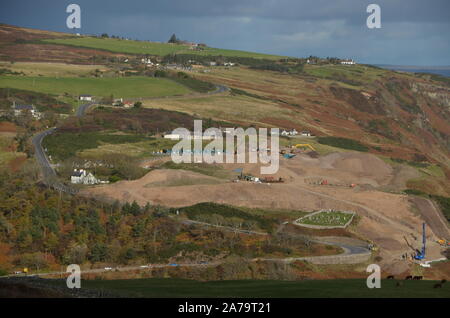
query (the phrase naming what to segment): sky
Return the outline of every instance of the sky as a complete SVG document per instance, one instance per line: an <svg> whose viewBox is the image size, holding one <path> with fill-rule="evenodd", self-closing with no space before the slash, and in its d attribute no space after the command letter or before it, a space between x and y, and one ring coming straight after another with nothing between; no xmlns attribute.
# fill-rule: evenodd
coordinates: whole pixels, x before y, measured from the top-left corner
<svg viewBox="0 0 450 318"><path fill-rule="evenodd" d="M99 34L104 33L136 39L166 42L174 32L180 39L203 43L213 47L242 50L296 57L306 57L312 55L324 57L354 58L358 63L432 66L441 65L450 65L450 0L126 0L0 0L0 22L19 26L66 32L88 34ZM67 17L66 8L71 2L81 6L81 29L76 31L66 28ZM370 3L378 4L381 9L381 29L369 29L365 23L369 15L366 10Z"/></svg>

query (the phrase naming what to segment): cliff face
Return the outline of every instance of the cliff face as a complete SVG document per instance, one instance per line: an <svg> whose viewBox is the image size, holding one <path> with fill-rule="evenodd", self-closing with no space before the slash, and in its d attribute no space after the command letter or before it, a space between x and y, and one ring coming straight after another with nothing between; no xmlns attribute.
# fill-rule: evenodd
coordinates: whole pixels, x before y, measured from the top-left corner
<svg viewBox="0 0 450 318"><path fill-rule="evenodd" d="M386 77L371 83L367 83L358 88L347 88L335 85L330 86L329 90L335 100L351 107L355 112L347 112L347 119L357 123L366 135L368 142L384 144L384 148L388 149L395 146L405 148L403 159L415 161L429 161L440 162L449 169L450 131L450 87L447 83L435 81L419 76L392 73L388 72Z"/></svg>

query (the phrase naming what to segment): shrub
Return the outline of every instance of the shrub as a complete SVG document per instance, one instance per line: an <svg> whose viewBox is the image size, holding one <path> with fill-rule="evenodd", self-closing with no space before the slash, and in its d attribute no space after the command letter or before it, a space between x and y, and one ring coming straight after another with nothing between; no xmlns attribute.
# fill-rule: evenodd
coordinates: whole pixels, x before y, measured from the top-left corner
<svg viewBox="0 0 450 318"><path fill-rule="evenodd" d="M327 137L319 137L318 140L319 143L335 147L346 149L359 151L363 152L367 152L369 149L368 147L355 140L341 137L334 137L331 136Z"/></svg>
<svg viewBox="0 0 450 318"><path fill-rule="evenodd" d="M240 219L250 221L254 221L258 224L260 228L270 232L274 224L274 220L251 214L232 206L218 204L210 202L206 202L204 203L199 203L195 205L178 209L182 212L186 213L190 219L196 219L204 215L209 215L214 214L219 215L227 219Z"/></svg>

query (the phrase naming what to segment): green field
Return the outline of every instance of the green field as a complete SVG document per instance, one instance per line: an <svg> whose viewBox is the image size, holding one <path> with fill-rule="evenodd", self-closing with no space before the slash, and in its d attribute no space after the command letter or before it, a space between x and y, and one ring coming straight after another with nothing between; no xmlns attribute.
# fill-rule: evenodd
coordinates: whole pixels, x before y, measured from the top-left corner
<svg viewBox="0 0 450 318"><path fill-rule="evenodd" d="M42 40L41 42L46 43L67 45L79 47L83 47L106 50L113 52L133 54L146 54L162 56L170 54L180 53L202 55L244 57L274 59L280 59L282 56L234 50L211 48L208 47L201 51L190 50L188 45L163 43L142 41L126 40L106 38L80 37L76 38L58 39L52 39Z"/></svg>
<svg viewBox="0 0 450 318"><path fill-rule="evenodd" d="M7 88L5 87L29 90L44 93L58 95L66 93L73 95L88 94L101 97L113 95L117 98L121 97L126 98L151 97L157 97L175 95L182 95L191 92L188 88L180 84L170 80L161 78L139 77L103 78L65 78L43 77L2 76L0 76L0 87Z"/></svg>
<svg viewBox="0 0 450 318"><path fill-rule="evenodd" d="M187 297L191 298L200 297L210 298L215 297L237 297L250 298L254 297L283 298L345 298L349 297L364 298L398 298L402 297L429 298L450 298L450 284L446 283L441 289L432 288L437 281L402 281L403 286L397 287L395 280L382 280L380 289L368 289L365 280L361 279L314 280L294 281L250 280L200 282L191 280L175 279L153 279L111 280L82 280L82 288L99 289L105 291L114 292L123 296L148 297ZM65 285L65 281L58 281L58 284Z"/></svg>
<svg viewBox="0 0 450 318"><path fill-rule="evenodd" d="M137 143L151 139L143 135L124 135L95 132L84 132L82 133L65 133L61 134L59 133L53 134L45 138L43 142L43 146L48 149L49 154L56 160L63 160L75 156L77 153L87 149L94 149L104 144L110 144Z"/></svg>
<svg viewBox="0 0 450 318"><path fill-rule="evenodd" d="M370 149L368 147L360 143L359 141L351 139L339 137L329 136L325 137L318 137L317 140L319 143L327 145L344 149L353 150L364 152L366 152Z"/></svg>

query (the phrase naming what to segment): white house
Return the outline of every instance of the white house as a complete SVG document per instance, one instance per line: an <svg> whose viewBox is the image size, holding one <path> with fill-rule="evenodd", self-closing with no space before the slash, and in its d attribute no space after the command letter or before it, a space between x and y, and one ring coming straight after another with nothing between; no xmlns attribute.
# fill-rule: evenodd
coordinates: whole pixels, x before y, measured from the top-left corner
<svg viewBox="0 0 450 318"><path fill-rule="evenodd" d="M101 183L99 182L101 181L94 177L94 176L91 172L87 173L87 171L83 169L79 170L75 169L71 177L71 183L76 184L86 184L84 185L92 184L96 184Z"/></svg>
<svg viewBox="0 0 450 318"><path fill-rule="evenodd" d="M176 134L168 134L164 135L164 137L165 139L178 140L181 138L180 135Z"/></svg>
<svg viewBox="0 0 450 318"><path fill-rule="evenodd" d="M177 134L166 134L163 136L165 139L178 140L182 138L190 140L211 140L216 139L216 136L198 135L194 135L184 136Z"/></svg>
<svg viewBox="0 0 450 318"><path fill-rule="evenodd" d="M289 131L285 130L282 130L281 135L284 136L294 136L298 134L299 133L295 130L297 129L293 129Z"/></svg>
<svg viewBox="0 0 450 318"><path fill-rule="evenodd" d="M141 61L141 63L149 65L153 65L153 63L150 58L142 58Z"/></svg>
<svg viewBox="0 0 450 318"><path fill-rule="evenodd" d="M31 115L35 118L40 118L40 113L35 109L34 105L20 105L15 103L15 101L14 101L12 106L14 113L15 116L19 116L22 115L27 112L27 111L31 113Z"/></svg>
<svg viewBox="0 0 450 318"><path fill-rule="evenodd" d="M354 59L346 59L348 60L344 60L340 62L341 64L346 65L353 65L357 64L352 60Z"/></svg>
<svg viewBox="0 0 450 318"><path fill-rule="evenodd" d="M311 132L309 131L302 131L301 134L301 136L310 137L312 136Z"/></svg>
<svg viewBox="0 0 450 318"><path fill-rule="evenodd" d="M83 94L79 96L79 100L82 101L92 101L93 99L92 95L84 94Z"/></svg>

